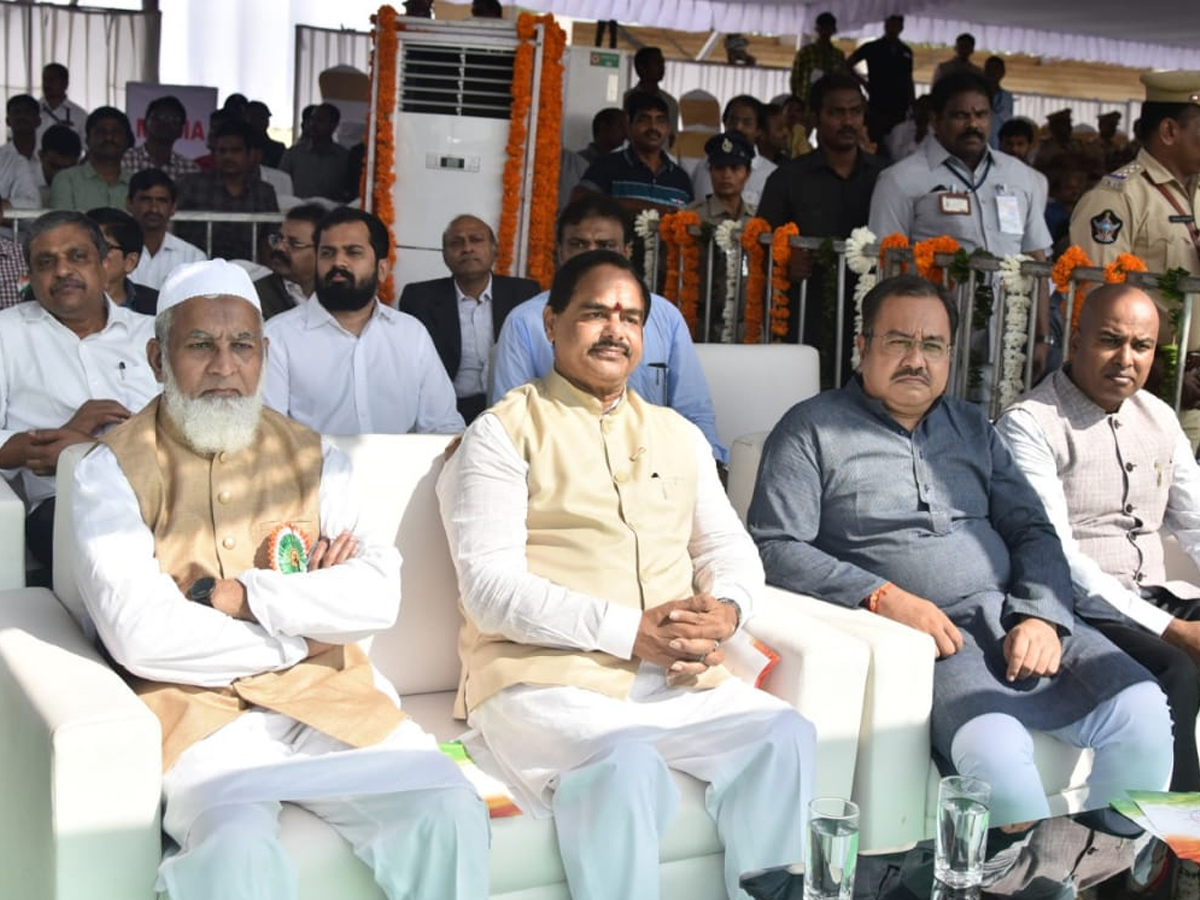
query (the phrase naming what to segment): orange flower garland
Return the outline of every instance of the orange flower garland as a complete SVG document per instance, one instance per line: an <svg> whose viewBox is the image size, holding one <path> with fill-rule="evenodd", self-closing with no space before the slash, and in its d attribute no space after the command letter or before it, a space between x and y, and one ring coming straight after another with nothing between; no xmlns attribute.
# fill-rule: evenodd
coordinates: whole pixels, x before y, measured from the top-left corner
<svg viewBox="0 0 1200 900"><path fill-rule="evenodd" d="M664 296L678 306L694 338L697 323L700 292L700 249L698 240L688 230L701 224L699 216L695 211L683 210L663 215L660 224L660 237L666 246L667 281L664 287Z"/></svg>
<svg viewBox="0 0 1200 900"><path fill-rule="evenodd" d="M943 269L934 263L935 255L939 253L956 253L959 249L959 243L949 236L944 235L917 242L913 247L914 259L919 275L939 285L943 280Z"/></svg>
<svg viewBox="0 0 1200 900"><path fill-rule="evenodd" d="M790 237L799 235L799 229L796 223L787 223L774 231L771 245L772 261L772 294L770 332L776 338L782 338L786 336L788 328L788 319L790 315L788 293L790 286L788 267L792 253L792 249L789 243Z"/></svg>
<svg viewBox="0 0 1200 900"><path fill-rule="evenodd" d="M1076 267L1092 267L1094 264L1084 251L1078 245L1072 245L1060 255L1052 270L1051 279L1058 293L1067 294L1070 289L1070 277Z"/></svg>
<svg viewBox="0 0 1200 900"><path fill-rule="evenodd" d="M511 92L513 100L503 177L503 202L498 233L497 271L510 274L515 256L519 211L524 197L523 184L526 143L528 137L527 120L531 106L536 44L536 25L544 25L541 78L539 86L537 123L534 138L534 153L531 194L527 272L545 288L553 279L554 218L557 208L558 181L560 168L563 69L566 35L551 15L536 16L524 12L517 17L516 29L520 43L515 54Z"/></svg>
<svg viewBox="0 0 1200 900"><path fill-rule="evenodd" d="M375 29L372 67L378 72L376 105L368 114L367 128L369 132L371 115L377 120L372 194L370 198L370 208L388 228L390 232L394 232L396 217L393 199L395 180L395 135L392 112L396 109L398 40L397 11L391 5L383 5L372 19ZM379 285L378 294L382 301L390 304L394 298L395 239L389 242L388 258L391 265L386 279ZM360 195L366 204L365 190L366 170L364 165L363 183L360 187Z"/></svg>
<svg viewBox="0 0 1200 900"><path fill-rule="evenodd" d="M1135 255L1128 253L1120 253L1115 260L1107 265L1104 270L1106 283L1125 283L1128 272L1148 272L1145 262Z"/></svg>
<svg viewBox="0 0 1200 900"><path fill-rule="evenodd" d="M554 240L560 170L563 96L563 60L566 44L566 34L551 15L534 17L526 15L518 18L518 33L523 41L521 18L532 19L527 28L530 33L534 23L544 24L543 52L538 104L538 118L535 139L535 153L529 235L528 275L538 281L544 289L549 289L554 273Z"/></svg>
<svg viewBox="0 0 1200 900"><path fill-rule="evenodd" d="M765 285L765 251L759 239L761 235L772 230L768 221L760 217L754 217L743 228L740 240L748 255L748 270L743 343L752 344L762 342L763 304Z"/></svg>
<svg viewBox="0 0 1200 900"><path fill-rule="evenodd" d="M884 237L880 243L880 257L879 268L882 273L885 270L887 261L887 251L891 249L907 249L911 246L908 237L901 233L897 232ZM903 265L902 271L907 271L907 265Z"/></svg>
<svg viewBox="0 0 1200 900"><path fill-rule="evenodd" d="M496 268L502 274L509 274L513 264L527 133L527 119L530 108L534 67L533 25L531 16L523 15L518 17L517 30L521 41L515 53L511 91L513 100L506 151L506 161L502 176L503 202L497 238L498 245Z"/></svg>

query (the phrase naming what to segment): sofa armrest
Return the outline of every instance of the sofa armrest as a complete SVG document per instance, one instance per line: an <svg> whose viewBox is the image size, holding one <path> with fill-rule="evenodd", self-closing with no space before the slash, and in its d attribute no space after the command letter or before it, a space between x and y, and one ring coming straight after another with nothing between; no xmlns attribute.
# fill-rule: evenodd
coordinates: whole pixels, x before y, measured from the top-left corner
<svg viewBox="0 0 1200 900"><path fill-rule="evenodd" d="M5 479L0 478L0 535L7 535L6 539L0 541L0 591L25 587L26 544L25 539L25 505Z"/></svg>
<svg viewBox="0 0 1200 900"><path fill-rule="evenodd" d="M40 588L0 592L0 787L0 900L152 900L160 855L161 734L157 719L105 662L51 592Z"/></svg>
<svg viewBox="0 0 1200 900"><path fill-rule="evenodd" d="M763 688L796 707L816 727L818 744L817 749L815 795L849 797L852 789L866 681L869 667L869 649L865 643L807 614L798 601L806 599L769 587L756 603L755 612L747 624L748 632L776 652L781 658L764 683Z"/></svg>
<svg viewBox="0 0 1200 900"><path fill-rule="evenodd" d="M739 436L730 446L730 460L728 468L727 493L731 504L742 522L746 523L748 509L753 497L762 451L769 432L758 432Z"/></svg>
<svg viewBox="0 0 1200 900"><path fill-rule="evenodd" d="M929 719L931 710L935 646L930 636L862 609L850 609L769 587L768 592L783 598L801 611L868 646L871 661L866 682L852 797L860 804L860 850L881 850L903 846L924 838L925 790L930 761Z"/></svg>

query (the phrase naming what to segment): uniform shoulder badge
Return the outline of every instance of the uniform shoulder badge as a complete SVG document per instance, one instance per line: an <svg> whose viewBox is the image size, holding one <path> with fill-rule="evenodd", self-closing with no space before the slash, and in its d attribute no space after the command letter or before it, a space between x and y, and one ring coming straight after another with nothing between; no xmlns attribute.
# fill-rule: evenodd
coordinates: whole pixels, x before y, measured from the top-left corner
<svg viewBox="0 0 1200 900"><path fill-rule="evenodd" d="M1102 185L1111 189L1118 190L1123 190L1129 179L1139 174L1144 168L1141 163L1134 161L1106 175L1102 181Z"/></svg>
<svg viewBox="0 0 1200 900"><path fill-rule="evenodd" d="M1090 220L1092 240L1098 244L1106 245L1115 243L1124 224L1112 209L1107 209Z"/></svg>

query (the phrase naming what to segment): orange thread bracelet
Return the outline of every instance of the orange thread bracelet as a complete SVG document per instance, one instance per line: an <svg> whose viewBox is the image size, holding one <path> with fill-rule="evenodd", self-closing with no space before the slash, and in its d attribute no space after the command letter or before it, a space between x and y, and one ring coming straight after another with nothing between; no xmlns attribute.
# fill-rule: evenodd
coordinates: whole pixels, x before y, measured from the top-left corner
<svg viewBox="0 0 1200 900"><path fill-rule="evenodd" d="M873 613L877 613L879 604L881 600L888 590L895 586L890 582L887 582L869 595L865 601L866 608Z"/></svg>

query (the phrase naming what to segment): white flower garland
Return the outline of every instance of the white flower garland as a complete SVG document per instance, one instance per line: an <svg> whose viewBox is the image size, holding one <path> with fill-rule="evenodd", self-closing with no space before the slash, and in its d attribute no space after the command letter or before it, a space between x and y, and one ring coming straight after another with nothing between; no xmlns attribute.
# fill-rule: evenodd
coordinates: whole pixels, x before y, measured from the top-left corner
<svg viewBox="0 0 1200 900"><path fill-rule="evenodd" d="M720 339L724 344L736 341L738 298L737 294L738 276L742 264L740 238L742 229L740 222L729 220L717 226L714 237L715 245L725 254L725 300L723 310L723 323Z"/></svg>
<svg viewBox="0 0 1200 900"><path fill-rule="evenodd" d="M877 273L878 259L875 249L877 238L867 227L853 229L845 244L845 258L847 267L858 276L853 296L855 308L854 333L856 338L861 335L863 326L862 311L863 300L878 281ZM856 340L852 352L852 366L857 370L861 360ZM871 253L866 251L871 247Z"/></svg>
<svg viewBox="0 0 1200 900"><path fill-rule="evenodd" d="M1029 318L1032 302L1031 297L1035 282L1033 277L1022 274L1021 265L1031 257L1018 254L1004 257L1000 264L1000 277L1006 293L1006 309L1003 342L1003 351L1001 375L997 387L1001 412L1016 400L1024 389L1024 377Z"/></svg>
<svg viewBox="0 0 1200 900"><path fill-rule="evenodd" d="M643 263L644 267L643 277L648 288L653 292L656 281L654 267L658 255L660 214L658 210L652 209L647 209L639 213L635 221L635 233L643 239L644 245Z"/></svg>

